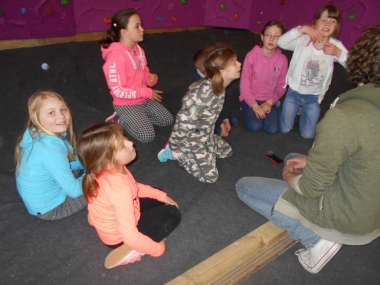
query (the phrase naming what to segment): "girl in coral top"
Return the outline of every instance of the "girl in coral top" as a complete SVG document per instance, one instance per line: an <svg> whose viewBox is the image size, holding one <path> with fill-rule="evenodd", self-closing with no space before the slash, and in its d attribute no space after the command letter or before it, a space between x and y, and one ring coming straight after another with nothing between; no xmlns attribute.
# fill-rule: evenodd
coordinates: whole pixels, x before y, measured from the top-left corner
<svg viewBox="0 0 380 285"><path fill-rule="evenodd" d="M181 215L177 203L164 192L147 185L136 182L131 174L125 166L136 158L136 153L132 142L123 136L123 130L119 125L111 123L102 123L84 130L77 144L79 157L86 169L86 174L83 180L83 193L88 203L89 221L95 228L102 242L113 249L106 258L105 267L109 269L122 265L138 261L142 255L146 254L156 257L161 256L165 250L165 239L178 225L181 219Z"/></svg>
<svg viewBox="0 0 380 285"><path fill-rule="evenodd" d="M141 25L141 19L136 10L132 9L124 9L116 13L112 18L111 25L104 37L100 42L101 48L102 56L105 61L103 69L110 92L113 98L114 114L105 120L119 123L132 137L141 142L146 143L155 140L155 133L153 125L164 126L173 124L173 116L165 107L160 104L162 100L161 91L150 88L158 83L158 78L156 74L151 74L147 62L144 51L137 43L143 40L144 30Z"/></svg>

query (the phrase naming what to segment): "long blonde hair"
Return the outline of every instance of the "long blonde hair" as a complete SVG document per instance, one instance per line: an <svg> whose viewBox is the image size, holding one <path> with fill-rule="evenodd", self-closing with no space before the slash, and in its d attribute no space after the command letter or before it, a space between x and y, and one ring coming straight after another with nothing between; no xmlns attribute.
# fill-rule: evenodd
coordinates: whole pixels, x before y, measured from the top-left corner
<svg viewBox="0 0 380 285"><path fill-rule="evenodd" d="M99 186L95 178L98 175L102 172L117 166L116 154L123 144L124 142L123 130L119 125L112 123L101 123L96 125L95 125L88 128L83 131L77 143L77 152L80 160L86 169L86 173L83 179L82 184L83 194L89 204L92 198L97 196Z"/></svg>
<svg viewBox="0 0 380 285"><path fill-rule="evenodd" d="M42 106L44 102L47 98L54 98L59 100L66 105L67 109L72 119L72 114L68 106L63 97L53 91L47 90L34 93L27 101L27 113L25 127L22 135L18 138L15 150L15 161L17 164L17 168L19 171L21 164L21 156L22 148L20 144L24 134L27 129L36 129L48 135L55 136L59 137L54 133L48 130L42 126L39 120L39 113ZM75 134L73 130L73 124L71 119L66 132L66 138L73 148L75 149L76 143L76 139ZM75 159L75 155L68 150L68 158L70 161Z"/></svg>

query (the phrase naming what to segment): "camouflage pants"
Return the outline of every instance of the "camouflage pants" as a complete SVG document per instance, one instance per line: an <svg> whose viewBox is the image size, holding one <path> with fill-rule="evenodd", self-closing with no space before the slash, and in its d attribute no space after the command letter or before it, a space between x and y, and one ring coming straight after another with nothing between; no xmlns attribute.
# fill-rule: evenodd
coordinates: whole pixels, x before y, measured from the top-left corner
<svg viewBox="0 0 380 285"><path fill-rule="evenodd" d="M193 137L188 138L178 143L178 144L183 154L180 158L179 165L185 168L187 172L191 174L201 182L212 183L217 181L219 175L216 166L216 158L225 158L232 155L232 148L228 143L218 136L213 134L206 140Z"/></svg>

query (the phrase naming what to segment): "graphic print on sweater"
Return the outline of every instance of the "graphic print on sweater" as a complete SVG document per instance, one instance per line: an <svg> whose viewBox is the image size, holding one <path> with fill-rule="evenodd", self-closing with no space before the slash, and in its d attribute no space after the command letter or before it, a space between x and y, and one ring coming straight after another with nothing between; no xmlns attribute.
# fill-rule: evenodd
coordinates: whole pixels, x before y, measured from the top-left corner
<svg viewBox="0 0 380 285"><path fill-rule="evenodd" d="M319 86L323 81L324 77L326 73L326 60L324 55L309 55L305 60L302 69L301 80L300 84L301 86L310 87L314 88Z"/></svg>

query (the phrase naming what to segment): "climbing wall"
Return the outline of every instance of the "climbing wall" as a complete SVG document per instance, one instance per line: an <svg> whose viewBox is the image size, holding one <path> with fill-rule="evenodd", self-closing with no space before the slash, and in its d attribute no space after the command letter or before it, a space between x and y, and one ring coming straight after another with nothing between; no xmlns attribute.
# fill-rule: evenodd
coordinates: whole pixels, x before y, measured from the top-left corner
<svg viewBox="0 0 380 285"><path fill-rule="evenodd" d="M73 0L0 0L0 40L11 39L19 39L40 38L57 37L72 36L77 33L76 29L73 5Z"/></svg>
<svg viewBox="0 0 380 285"><path fill-rule="evenodd" d="M0 0L0 40L58 37L72 36L78 33L105 31L109 26L110 19L115 12L121 9L131 7L136 9L140 14L144 28L171 28L201 26L210 26L249 29L260 32L267 21L275 19L282 20L289 29L298 25L311 23L314 14L323 4L332 3L339 8L342 14L342 29L338 38L349 48L360 36L362 28L380 24L380 19L377 14L380 9L380 0L251 0L114 0L25 0Z"/></svg>

